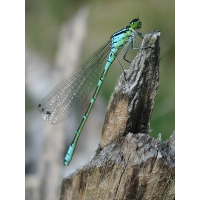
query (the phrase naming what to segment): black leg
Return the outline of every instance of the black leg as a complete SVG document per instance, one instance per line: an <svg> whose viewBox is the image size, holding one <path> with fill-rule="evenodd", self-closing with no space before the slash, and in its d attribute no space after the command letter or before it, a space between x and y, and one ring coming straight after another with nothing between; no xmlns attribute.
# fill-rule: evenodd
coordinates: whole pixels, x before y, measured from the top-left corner
<svg viewBox="0 0 200 200"><path fill-rule="evenodd" d="M139 32L138 33L135 29L135 33L140 37L143 39L143 35L142 37L143 34Z"/></svg>
<svg viewBox="0 0 200 200"><path fill-rule="evenodd" d="M124 74L124 77L126 81L126 74L119 60L118 61L118 57L116 58L120 66L121 67Z"/></svg>
<svg viewBox="0 0 200 200"><path fill-rule="evenodd" d="M133 45L132 42L131 40L131 42L128 46L126 51L123 57L123 59L129 63L132 63L129 61L125 58L128 51L131 45Z"/></svg>

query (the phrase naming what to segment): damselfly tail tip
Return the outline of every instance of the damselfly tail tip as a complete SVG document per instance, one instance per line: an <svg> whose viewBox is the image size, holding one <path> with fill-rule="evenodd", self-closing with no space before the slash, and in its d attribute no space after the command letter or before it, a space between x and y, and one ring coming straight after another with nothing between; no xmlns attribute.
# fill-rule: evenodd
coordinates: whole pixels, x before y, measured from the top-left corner
<svg viewBox="0 0 200 200"><path fill-rule="evenodd" d="M70 163L66 160L64 160L64 166L68 166L69 164Z"/></svg>

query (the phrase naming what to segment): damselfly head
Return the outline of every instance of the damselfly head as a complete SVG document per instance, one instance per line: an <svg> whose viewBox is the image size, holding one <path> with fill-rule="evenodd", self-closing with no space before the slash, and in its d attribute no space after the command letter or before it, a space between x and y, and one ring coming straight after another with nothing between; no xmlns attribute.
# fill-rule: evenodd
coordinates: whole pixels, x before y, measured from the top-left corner
<svg viewBox="0 0 200 200"><path fill-rule="evenodd" d="M140 22L138 18L134 19L130 21L130 26L135 29L138 29L142 27L142 22Z"/></svg>

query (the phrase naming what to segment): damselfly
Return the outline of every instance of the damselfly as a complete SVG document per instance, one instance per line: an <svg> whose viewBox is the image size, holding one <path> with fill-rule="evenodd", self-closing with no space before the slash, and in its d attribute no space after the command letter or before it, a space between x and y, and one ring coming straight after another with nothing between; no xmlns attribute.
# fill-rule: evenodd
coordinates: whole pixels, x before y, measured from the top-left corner
<svg viewBox="0 0 200 200"><path fill-rule="evenodd" d="M142 22L139 21L139 19L133 19L127 27L113 34L110 38L111 39L95 52L92 55L82 66L65 79L56 87L42 100L38 106L38 109L41 114L42 118L47 121L51 124L57 124L63 121L72 115L80 106L89 94L93 87L98 82L97 86L88 108L77 131L73 140L69 148L64 160L64 165L69 165L73 155L76 145L77 141L85 123L87 119L98 94L107 72L109 68L113 61L117 58L121 51L127 47L126 51L123 58L128 62L130 61L126 60L126 55L131 46L133 49L139 49L136 37L136 33L141 39L143 34L136 31L138 29L142 27ZM106 57L107 61L103 70L102 63ZM134 42L136 46L136 48L134 48ZM121 66L120 62L118 61L120 65Z"/></svg>

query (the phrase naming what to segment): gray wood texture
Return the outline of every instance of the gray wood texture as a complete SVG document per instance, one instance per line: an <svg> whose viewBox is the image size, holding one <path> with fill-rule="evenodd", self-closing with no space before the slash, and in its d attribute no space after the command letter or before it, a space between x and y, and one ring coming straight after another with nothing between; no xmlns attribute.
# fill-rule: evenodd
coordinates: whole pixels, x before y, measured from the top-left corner
<svg viewBox="0 0 200 200"><path fill-rule="evenodd" d="M156 140L148 135L153 108L159 84L159 60L160 48L159 43L160 35L160 31L154 31L145 35L141 46L146 48L140 50L131 64L129 69L126 71L126 75L122 74L118 82L114 92L111 96L105 118L102 134L99 145L94 156L88 164L63 180L61 187L61 193L60 200L91 199L111 200L134 199L167 199L171 200L175 199L175 162L174 137L175 133L171 136L169 140L165 142L161 142L161 134Z"/></svg>

